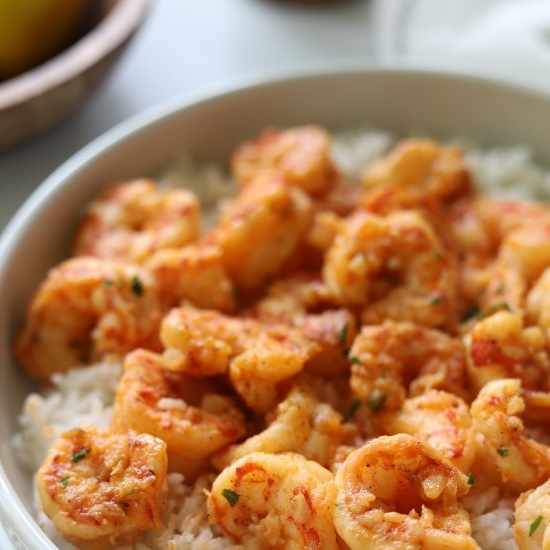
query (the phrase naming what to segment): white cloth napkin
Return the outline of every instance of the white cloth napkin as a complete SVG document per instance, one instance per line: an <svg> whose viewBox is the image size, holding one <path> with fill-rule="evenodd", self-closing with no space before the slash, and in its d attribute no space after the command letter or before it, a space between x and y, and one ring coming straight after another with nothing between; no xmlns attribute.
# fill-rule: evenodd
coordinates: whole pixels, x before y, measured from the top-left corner
<svg viewBox="0 0 550 550"><path fill-rule="evenodd" d="M373 15L376 21L375 38L375 48L378 59L385 64L410 64L468 69L494 76L503 76L513 81L550 90L550 0L376 0L373 5Z"/></svg>

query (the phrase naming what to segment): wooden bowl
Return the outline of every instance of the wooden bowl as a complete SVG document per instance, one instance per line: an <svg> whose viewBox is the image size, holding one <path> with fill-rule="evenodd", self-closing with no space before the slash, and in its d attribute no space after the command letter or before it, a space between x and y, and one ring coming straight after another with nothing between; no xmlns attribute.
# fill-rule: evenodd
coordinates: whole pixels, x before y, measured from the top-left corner
<svg viewBox="0 0 550 550"><path fill-rule="evenodd" d="M80 38L62 52L40 65L17 76L0 83L0 150L5 150L49 128L73 112L105 77L145 18L151 0L94 0L91 4Z"/></svg>

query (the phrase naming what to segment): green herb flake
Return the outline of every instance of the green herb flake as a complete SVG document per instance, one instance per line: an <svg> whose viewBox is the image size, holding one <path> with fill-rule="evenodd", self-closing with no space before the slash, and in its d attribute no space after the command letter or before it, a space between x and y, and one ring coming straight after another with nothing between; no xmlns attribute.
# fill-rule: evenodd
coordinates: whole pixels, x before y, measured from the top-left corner
<svg viewBox="0 0 550 550"><path fill-rule="evenodd" d="M64 488L66 488L68 484L70 478L69 476L65 476L60 479L60 485Z"/></svg>
<svg viewBox="0 0 550 550"><path fill-rule="evenodd" d="M475 305L469 309L461 318L461 322L466 322L478 317L481 315L481 311L479 307Z"/></svg>
<svg viewBox="0 0 550 550"><path fill-rule="evenodd" d="M440 294L435 293L435 294L430 295L428 299L430 304L433 305L440 305L442 302L442 298Z"/></svg>
<svg viewBox="0 0 550 550"><path fill-rule="evenodd" d="M338 502L337 502L333 505L338 509L342 509L343 505L342 503Z"/></svg>
<svg viewBox="0 0 550 550"><path fill-rule="evenodd" d="M353 364L357 364L359 365L362 363L360 359L358 357L354 356L348 356L349 361Z"/></svg>
<svg viewBox="0 0 550 550"><path fill-rule="evenodd" d="M350 407L350 408L346 417L347 420L353 419L354 417L361 405L361 400L357 399L356 400L355 399Z"/></svg>
<svg viewBox="0 0 550 550"><path fill-rule="evenodd" d="M222 490L222 495L228 502L232 509L235 506L238 501L241 495L237 493L230 489L226 488Z"/></svg>
<svg viewBox="0 0 550 550"><path fill-rule="evenodd" d="M348 325L346 322L341 329L339 335L339 342L341 346L344 346L347 341L348 331Z"/></svg>
<svg viewBox="0 0 550 550"><path fill-rule="evenodd" d="M496 291L496 293L499 295L503 295L505 291L505 285L502 283L501 283L497 286Z"/></svg>
<svg viewBox="0 0 550 550"><path fill-rule="evenodd" d="M512 310L511 306L507 303L507 302L504 301L496 303L495 304L491 306L484 312L484 316L487 317L492 315L500 311L506 311L511 312Z"/></svg>
<svg viewBox="0 0 550 550"><path fill-rule="evenodd" d="M509 450L505 448L500 448L499 450L498 448L496 452L501 456L504 457L508 456L509 452Z"/></svg>
<svg viewBox="0 0 550 550"><path fill-rule="evenodd" d="M533 535L536 531L540 525L543 519L544 518L540 515L531 523L529 531L529 537L533 536Z"/></svg>
<svg viewBox="0 0 550 550"><path fill-rule="evenodd" d="M373 392L368 398L367 405L375 412L380 411L384 405L387 399L386 394L382 393Z"/></svg>
<svg viewBox="0 0 550 550"><path fill-rule="evenodd" d="M467 482L468 485L472 485L475 484L475 480L474 475L470 473L468 477Z"/></svg>
<svg viewBox="0 0 550 550"><path fill-rule="evenodd" d="M70 459L73 463L77 463L78 462L84 458L89 454L90 450L89 448L84 448L82 449L71 456Z"/></svg>
<svg viewBox="0 0 550 550"><path fill-rule="evenodd" d="M433 253L434 258L440 261L443 261L444 257L443 253L439 250L434 250Z"/></svg>
<svg viewBox="0 0 550 550"><path fill-rule="evenodd" d="M138 276L133 275L131 282L131 288L133 293L137 296L142 296L144 291L144 288L142 283Z"/></svg>
<svg viewBox="0 0 550 550"><path fill-rule="evenodd" d="M114 280L110 278L108 278L104 280L103 284L105 287L109 287L113 285L114 284Z"/></svg>

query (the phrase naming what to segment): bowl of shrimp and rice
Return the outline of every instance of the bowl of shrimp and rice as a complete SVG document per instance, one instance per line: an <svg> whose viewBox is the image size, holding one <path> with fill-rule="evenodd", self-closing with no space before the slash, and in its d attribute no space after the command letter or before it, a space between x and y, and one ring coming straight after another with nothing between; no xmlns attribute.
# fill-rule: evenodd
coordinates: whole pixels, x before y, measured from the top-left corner
<svg viewBox="0 0 550 550"><path fill-rule="evenodd" d="M393 535L391 521L427 548L539 548L550 516L550 452L548 431L535 421L547 412L549 355L544 310L550 277L545 275L547 206L519 201L550 198L549 95L500 81L453 72L348 67L273 75L170 100L115 127L70 158L39 186L6 227L0 245L0 316L3 342L0 387L0 519L15 547L31 549L69 547L93 548L136 544L136 548L322 547L381 548ZM368 308L364 295L386 296L388 283L366 284L363 243L379 242L377 253L383 255L385 238L393 254L403 245L404 281L422 296L391 293ZM401 169L423 172L414 162L430 157L430 187L389 197L383 185ZM103 475L108 462L126 465L110 471L110 506L93 525L76 517L89 514L95 490L77 491ZM431 426L427 409L451 420L460 451L441 450L421 426ZM387 373L399 367L380 358L382 340L388 354L404 354L420 371L407 388L389 385ZM477 239L470 218L490 228L505 226L506 262L495 251L501 245ZM449 288L484 289L481 301L453 308ZM150 426L185 409L199 410L176 437L173 425ZM282 268L295 274L305 264L320 269L321 278L280 279L262 294ZM118 217L141 219L138 237L116 227ZM456 259L439 235L456 221ZM95 328L93 345L79 334L90 330L98 307L107 312ZM296 442L303 430L295 415L311 420L303 449ZM485 194L475 203L462 203L477 185ZM306 234L309 248L302 254L293 254ZM511 257L521 262L523 277L510 267ZM272 517L271 524L253 525L253 517ZM510 376L510 359L523 368ZM270 375L258 374L259 364L269 365ZM124 515L130 526L112 527ZM371 185L366 197L359 194L360 185ZM520 430L522 448L511 446ZM460 284L454 265L464 266ZM373 508L358 520L360 507ZM391 464L403 464L403 478ZM247 230L247 219L260 220Z"/></svg>

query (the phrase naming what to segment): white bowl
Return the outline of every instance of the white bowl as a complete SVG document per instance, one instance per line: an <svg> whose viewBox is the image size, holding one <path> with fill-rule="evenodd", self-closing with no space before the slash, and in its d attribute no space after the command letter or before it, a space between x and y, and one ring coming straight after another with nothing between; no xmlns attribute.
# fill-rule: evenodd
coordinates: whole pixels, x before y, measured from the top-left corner
<svg viewBox="0 0 550 550"><path fill-rule="evenodd" d="M550 96L482 78L426 71L348 68L275 78L169 102L118 126L77 153L48 178L29 199L7 227L0 243L0 465L0 517L16 547L30 549L55 548L31 517L31 479L17 464L10 441L17 429L17 419L25 396L32 386L10 356L13 338L31 294L48 269L68 254L69 237L73 232L82 207L103 186L117 179L150 174L179 151L186 150L199 159L224 160L235 145L270 125L285 126L313 122L332 127L369 125L398 134L423 133L434 137L471 136L482 143L505 146L520 143L530 144L540 160L550 164Z"/></svg>

